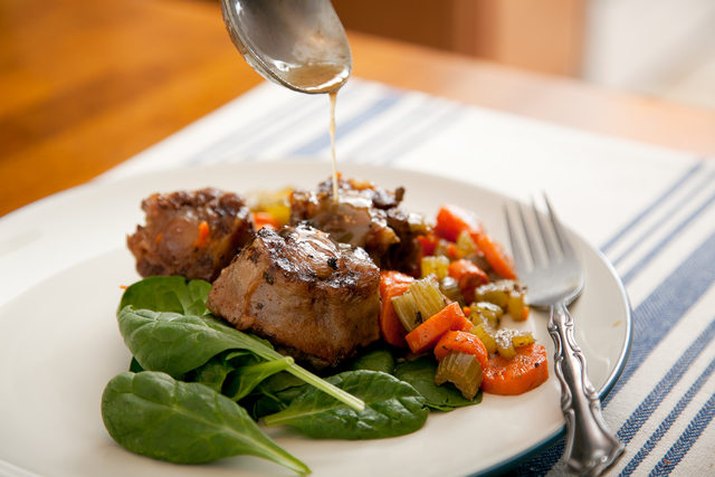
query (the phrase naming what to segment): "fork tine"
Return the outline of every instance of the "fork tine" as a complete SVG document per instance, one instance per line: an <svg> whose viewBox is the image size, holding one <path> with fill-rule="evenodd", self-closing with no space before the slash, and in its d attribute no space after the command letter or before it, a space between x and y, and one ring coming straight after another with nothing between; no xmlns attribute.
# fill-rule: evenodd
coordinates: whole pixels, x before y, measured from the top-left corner
<svg viewBox="0 0 715 477"><path fill-rule="evenodd" d="M529 266L529 260L523 252L523 245L520 241L515 231L515 227L512 220L508 205L504 204L504 208L505 220L506 221L509 238L512 251L512 256L515 262L517 270L524 272Z"/></svg>
<svg viewBox="0 0 715 477"><path fill-rule="evenodd" d="M557 250L556 245L551 237L546 230L547 228L541 213L537 209L535 201L532 196L532 211L543 242L545 251L547 256L549 260L554 260L557 256Z"/></svg>
<svg viewBox="0 0 715 477"><path fill-rule="evenodd" d="M565 234L564 230L554 211L554 209L547 195L543 192L543 197L547 208L550 221L555 235L559 244L561 252L566 256L572 256L574 253L573 249Z"/></svg>
<svg viewBox="0 0 715 477"><path fill-rule="evenodd" d="M527 223L523 210L523 206L520 204L518 204L518 213L522 227L523 232L527 246L531 256L531 260L535 267L537 263L543 263L542 257L537 249L535 242L534 234L530 233L530 228Z"/></svg>

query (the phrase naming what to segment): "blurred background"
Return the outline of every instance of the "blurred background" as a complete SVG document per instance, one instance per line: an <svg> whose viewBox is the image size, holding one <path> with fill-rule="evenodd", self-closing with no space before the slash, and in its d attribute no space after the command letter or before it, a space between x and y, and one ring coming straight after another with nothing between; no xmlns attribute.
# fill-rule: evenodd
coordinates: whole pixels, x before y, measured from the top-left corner
<svg viewBox="0 0 715 477"><path fill-rule="evenodd" d="M694 106L715 108L715 0L387 0L332 0L346 28L477 57L512 66L545 73L570 76L603 86L661 98Z"/></svg>

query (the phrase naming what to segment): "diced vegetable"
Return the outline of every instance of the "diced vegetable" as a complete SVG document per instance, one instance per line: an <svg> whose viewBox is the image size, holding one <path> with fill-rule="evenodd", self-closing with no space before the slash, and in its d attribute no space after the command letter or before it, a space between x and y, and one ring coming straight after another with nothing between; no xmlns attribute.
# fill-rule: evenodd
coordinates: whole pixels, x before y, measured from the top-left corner
<svg viewBox="0 0 715 477"><path fill-rule="evenodd" d="M494 354L497 350L497 345L495 337L495 332L492 327L487 324L485 321L471 328L470 332L475 335L481 340L489 354Z"/></svg>
<svg viewBox="0 0 715 477"><path fill-rule="evenodd" d="M513 329L501 329L496 332L495 337L497 345L497 352L502 356L508 359L510 359L514 357L516 353L515 348L526 346L535 342L533 336L530 332L524 331L520 331Z"/></svg>
<svg viewBox="0 0 715 477"><path fill-rule="evenodd" d="M396 313L405 329L409 331L413 330L426 319L435 314L445 307L446 303L446 298L442 294L436 281L431 275L427 277L413 282L410 286L409 290L401 295L391 299Z"/></svg>
<svg viewBox="0 0 715 477"><path fill-rule="evenodd" d="M253 220L255 229L259 230L264 227L276 229L280 227L280 223L271 213L267 212L253 212Z"/></svg>
<svg viewBox="0 0 715 477"><path fill-rule="evenodd" d="M485 256L487 261L494 271L500 276L506 279L516 279L516 275L513 263L510 257L506 254L498 243L494 241L484 232L474 236L475 241L478 247Z"/></svg>
<svg viewBox="0 0 715 477"><path fill-rule="evenodd" d="M453 205L443 205L438 212L434 232L440 237L455 243L461 232L466 231L471 234L477 234L481 233L481 225L473 213Z"/></svg>
<svg viewBox="0 0 715 477"><path fill-rule="evenodd" d="M535 341L533 335L529 332L522 332L512 337L512 345L516 348L523 347L534 343Z"/></svg>
<svg viewBox="0 0 715 477"><path fill-rule="evenodd" d="M507 395L518 395L535 388L547 380L548 376L548 366L546 350L543 346L536 344L518 348L514 358L509 360L497 355L490 358L488 365L484 370L483 375L482 387L483 391L494 394Z"/></svg>
<svg viewBox="0 0 715 477"><path fill-rule="evenodd" d="M290 214L289 197L293 190L289 188L280 189L280 190L261 193L254 197L250 206L251 212L263 212L269 214L275 223L273 225L277 228L288 223L290 219Z"/></svg>
<svg viewBox="0 0 715 477"><path fill-rule="evenodd" d="M465 259L458 259L449 264L448 271L449 275L457 280L462 294L468 303L474 301L475 289L479 286L489 282L488 276L478 267L472 261Z"/></svg>
<svg viewBox="0 0 715 477"><path fill-rule="evenodd" d="M525 320L528 316L528 308L525 303L525 297L523 292L513 291L509 295L507 306L507 312L514 320L521 321ZM526 308L526 314L524 311Z"/></svg>
<svg viewBox="0 0 715 477"><path fill-rule="evenodd" d="M482 366L477 358L473 354L451 351L440 361L435 374L435 383L440 385L446 382L452 382L466 399L472 400L476 395L482 382L482 375L483 371Z"/></svg>
<svg viewBox="0 0 715 477"><path fill-rule="evenodd" d="M448 331L439 340L434 349L435 358L440 362L449 352L457 352L471 354L475 356L483 367L487 367L488 357L488 353L486 347L478 337L468 332L462 331Z"/></svg>
<svg viewBox="0 0 715 477"><path fill-rule="evenodd" d="M454 278L448 276L440 281L440 289L443 294L448 300L460 302L460 304L464 303L464 299L461 293L458 283Z"/></svg>
<svg viewBox="0 0 715 477"><path fill-rule="evenodd" d="M406 292L414 281L413 277L394 271L382 271L380 277L380 285L381 307L379 322L381 333L384 341L391 345L398 347L406 347L406 343L404 337L407 331L396 314L391 298L399 296Z"/></svg>
<svg viewBox="0 0 715 477"><path fill-rule="evenodd" d="M512 318L518 321L522 321L528 318L529 312L525 297L525 292L521 285L517 282L512 280L500 280L479 286L475 291L475 301L479 302L483 301L492 303L501 307L503 311L510 314Z"/></svg>
<svg viewBox="0 0 715 477"><path fill-rule="evenodd" d="M430 256L434 255L437 244L439 240L437 236L432 233L425 235L421 235L417 237L417 240L420 245L421 249L421 256L423 257Z"/></svg>
<svg viewBox="0 0 715 477"><path fill-rule="evenodd" d="M460 330L464 331L468 330L472 327L472 323L466 318L459 304L455 302L445 307L409 333L406 337L407 343L411 351L418 354L425 352L434 347L443 334L451 330Z"/></svg>
<svg viewBox="0 0 715 477"><path fill-rule="evenodd" d="M199 222L197 238L194 245L198 248L202 248L206 246L210 237L210 228L206 220Z"/></svg>
<svg viewBox="0 0 715 477"><path fill-rule="evenodd" d="M476 244L468 230L464 230L459 233L456 242L456 247L461 257L469 257L476 254L478 251Z"/></svg>
<svg viewBox="0 0 715 477"><path fill-rule="evenodd" d="M470 307L470 318L475 325L479 325L482 321L486 321L492 328L498 328L500 320L504 313L500 307L492 303L484 301L480 301L472 304Z"/></svg>
<svg viewBox="0 0 715 477"><path fill-rule="evenodd" d="M448 271L450 267L450 263L448 258L443 256L429 256L421 258L421 277L426 277L433 274L438 280L442 280L448 275Z"/></svg>

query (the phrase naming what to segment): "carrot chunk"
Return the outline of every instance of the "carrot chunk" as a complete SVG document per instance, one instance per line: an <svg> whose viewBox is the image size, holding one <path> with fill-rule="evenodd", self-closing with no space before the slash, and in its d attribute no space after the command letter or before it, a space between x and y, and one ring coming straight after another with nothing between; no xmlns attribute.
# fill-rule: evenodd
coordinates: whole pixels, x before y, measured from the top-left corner
<svg viewBox="0 0 715 477"><path fill-rule="evenodd" d="M534 389L547 380L548 376L548 365L546 349L542 345L533 344L516 349L516 356L510 359L506 359L498 354L490 358L488 363L483 372L482 391L500 395L518 395Z"/></svg>
<svg viewBox="0 0 715 477"><path fill-rule="evenodd" d="M460 330L464 331L469 330L473 325L465 316L458 302L453 302L425 321L416 328L406 335L405 339L412 352L417 354L425 352L434 347L439 340L447 331L454 330Z"/></svg>
<svg viewBox="0 0 715 477"><path fill-rule="evenodd" d="M253 213L253 220L255 229L259 230L264 227L268 227L274 229L280 228L280 223L271 213L267 212L258 211Z"/></svg>
<svg viewBox="0 0 715 477"><path fill-rule="evenodd" d="M474 301L475 293L475 289L479 286L488 282L489 279L485 272L470 260L460 259L450 263L448 270L449 276L457 280L461 293L468 304Z"/></svg>
<svg viewBox="0 0 715 477"><path fill-rule="evenodd" d="M414 282L414 278L408 275L394 271L383 271L380 275L380 285L381 309L379 319L379 324L382 336L384 341L393 346L400 347L406 347L405 336L407 332L397 316L391 299L404 293L408 290L411 283Z"/></svg>
<svg viewBox="0 0 715 477"><path fill-rule="evenodd" d="M210 229L207 221L200 221L198 228L198 233L197 238L195 244L196 247L201 248L205 247L208 243L210 235Z"/></svg>
<svg viewBox="0 0 715 477"><path fill-rule="evenodd" d="M450 241L455 242L461 232L465 230L472 234L477 234L481 232L481 226L478 220L474 214L462 208L452 205L444 205L439 209L436 220L434 231L436 235Z"/></svg>
<svg viewBox="0 0 715 477"><path fill-rule="evenodd" d="M434 354L437 360L441 361L448 353L452 351L470 354L475 356L484 370L488 364L488 353L482 341L476 336L468 332L462 331L448 331L438 341L434 349Z"/></svg>
<svg viewBox="0 0 715 477"><path fill-rule="evenodd" d="M501 246L485 233L479 233L473 237L478 247L484 255L487 261L494 271L500 276L507 279L516 279L516 275L513 263L510 257L506 255Z"/></svg>
<svg viewBox="0 0 715 477"><path fill-rule="evenodd" d="M430 234L418 236L417 240L421 248L421 256L423 257L435 255L434 254L438 241L438 237L432 233L428 233Z"/></svg>

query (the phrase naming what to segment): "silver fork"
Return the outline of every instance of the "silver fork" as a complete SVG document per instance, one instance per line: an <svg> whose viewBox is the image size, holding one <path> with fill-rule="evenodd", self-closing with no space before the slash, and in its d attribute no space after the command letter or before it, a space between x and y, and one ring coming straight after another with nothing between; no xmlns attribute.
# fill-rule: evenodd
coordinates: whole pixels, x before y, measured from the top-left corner
<svg viewBox="0 0 715 477"><path fill-rule="evenodd" d="M513 214L505 206L505 214L514 260L521 279L527 286L527 296L531 305L551 310L548 329L555 345L554 367L561 386L561 407L565 418L567 433L565 455L570 470L581 475L598 476L617 460L623 452L624 446L607 428L602 418L600 400L587 375L585 358L574 338L574 322L567 308L582 292L584 285L584 274L582 266L560 223L557 219L548 198L544 195L549 217L543 218L532 201L532 221L530 226L522 206L518 206L518 214Z"/></svg>

